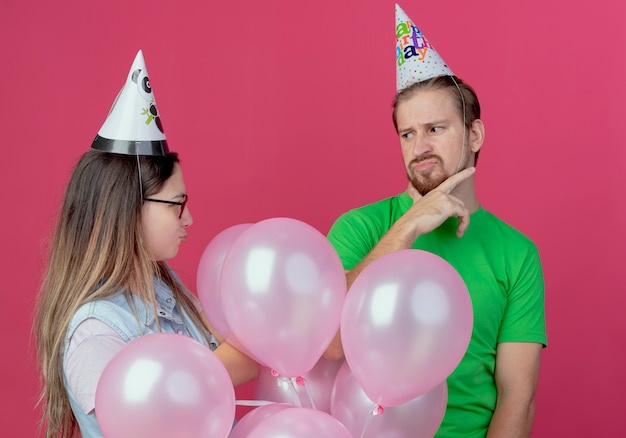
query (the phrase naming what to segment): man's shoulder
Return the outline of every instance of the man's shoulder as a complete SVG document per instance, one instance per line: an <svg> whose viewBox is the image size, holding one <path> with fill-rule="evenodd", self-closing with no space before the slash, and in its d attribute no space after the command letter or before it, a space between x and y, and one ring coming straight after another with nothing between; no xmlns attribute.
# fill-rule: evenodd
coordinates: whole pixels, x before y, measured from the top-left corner
<svg viewBox="0 0 626 438"><path fill-rule="evenodd" d="M373 202L351 209L341 215L342 217L349 216L357 216L388 215L398 211L406 211L412 203L411 199L406 192L405 192L392 196Z"/></svg>
<svg viewBox="0 0 626 438"><path fill-rule="evenodd" d="M347 236L354 237L355 233L369 240L377 241L388 229L410 206L412 202L408 194L404 193L386 198L349 210L338 217L329 230L328 236L332 241ZM408 198L409 206L405 206L406 200L404 197Z"/></svg>
<svg viewBox="0 0 626 438"><path fill-rule="evenodd" d="M533 247L536 246L530 237L516 227L510 224L494 214L494 213L481 207L479 211L483 211L478 221L480 227L487 227L493 233L499 234L509 239L515 240L523 244Z"/></svg>

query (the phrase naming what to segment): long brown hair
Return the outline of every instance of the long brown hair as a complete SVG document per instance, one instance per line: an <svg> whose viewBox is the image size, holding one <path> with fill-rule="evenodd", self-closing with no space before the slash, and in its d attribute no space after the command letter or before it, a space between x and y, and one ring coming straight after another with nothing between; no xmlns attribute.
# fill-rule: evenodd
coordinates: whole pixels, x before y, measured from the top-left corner
<svg viewBox="0 0 626 438"><path fill-rule="evenodd" d="M177 154L171 153L165 156L134 156L106 153L92 150L84 154L77 164L69 181L51 244L49 260L40 293L34 328L38 360L43 380L40 401L43 405L42 426L46 429L45 437L72 437L78 435L77 423L71 409L63 377L63 355L69 323L79 307L88 302L121 294L135 294L156 307L153 283L155 275L170 286L177 300L197 327L205 327L200 316L181 285L175 281L165 263L152 261L144 242L141 223L141 210L143 198L159 192L179 161Z"/></svg>

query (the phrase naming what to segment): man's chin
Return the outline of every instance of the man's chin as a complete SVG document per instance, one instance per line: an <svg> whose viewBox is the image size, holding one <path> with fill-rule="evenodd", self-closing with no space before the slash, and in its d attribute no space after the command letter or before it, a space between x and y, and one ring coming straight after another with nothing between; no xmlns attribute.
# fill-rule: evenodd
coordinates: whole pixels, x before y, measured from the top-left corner
<svg viewBox="0 0 626 438"><path fill-rule="evenodd" d="M447 178L444 177L434 177L436 178L426 177L418 178L414 176L409 176L409 181L414 188L423 196L437 187Z"/></svg>

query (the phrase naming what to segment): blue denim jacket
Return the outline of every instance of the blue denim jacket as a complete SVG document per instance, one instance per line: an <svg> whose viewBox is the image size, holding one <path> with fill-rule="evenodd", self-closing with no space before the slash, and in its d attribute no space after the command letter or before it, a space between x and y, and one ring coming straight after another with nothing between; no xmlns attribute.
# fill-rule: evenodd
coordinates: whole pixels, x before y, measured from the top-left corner
<svg viewBox="0 0 626 438"><path fill-rule="evenodd" d="M83 305L76 313L71 321L67 332L65 350L69 344L69 340L80 323L89 318L96 318L105 323L117 332L123 340L127 343L143 335L159 332L155 316L150 303L144 303L138 296L133 295L135 315L125 296L121 295L107 300L99 300ZM182 334L190 337L213 349L217 348L217 341L211 335L209 346L204 338L201 330L194 325L188 315L180 308L176 307L176 301L170 288L163 283L155 279L154 284L157 306L158 320L161 328L161 332ZM69 395L70 403L83 437L103 437L97 422L95 413L85 414L65 382L66 389ZM144 324L138 325L137 320Z"/></svg>

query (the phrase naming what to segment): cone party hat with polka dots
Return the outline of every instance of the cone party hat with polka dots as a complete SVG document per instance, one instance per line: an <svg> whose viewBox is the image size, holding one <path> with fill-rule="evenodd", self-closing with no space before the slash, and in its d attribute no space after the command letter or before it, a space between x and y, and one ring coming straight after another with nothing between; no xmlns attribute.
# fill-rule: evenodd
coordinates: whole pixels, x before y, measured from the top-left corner
<svg viewBox="0 0 626 438"><path fill-rule="evenodd" d="M397 92L414 83L423 81L437 76L446 75L453 75L453 73L433 47L426 37L401 8L397 3L395 9L396 55L396 84Z"/></svg>

